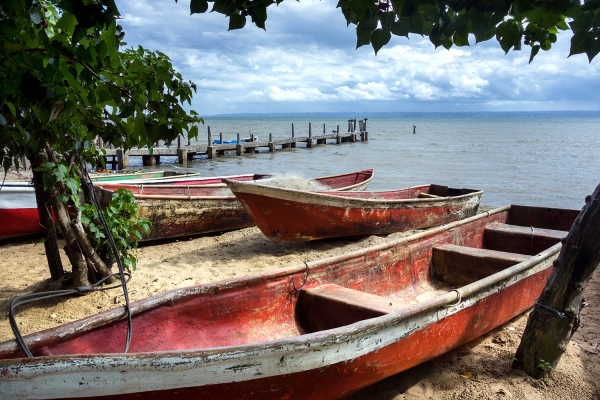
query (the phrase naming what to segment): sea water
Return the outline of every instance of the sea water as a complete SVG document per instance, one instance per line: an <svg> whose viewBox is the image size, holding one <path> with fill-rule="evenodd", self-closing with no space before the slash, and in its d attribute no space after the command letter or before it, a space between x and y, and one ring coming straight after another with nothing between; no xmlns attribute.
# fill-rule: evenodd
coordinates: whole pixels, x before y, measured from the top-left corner
<svg viewBox="0 0 600 400"><path fill-rule="evenodd" d="M369 141L318 146L308 149L301 143L294 149L276 150L275 154L262 147L259 153L236 156L234 152L210 160L206 156L194 158L186 170L200 172L204 177L250 173L296 173L307 178L373 168L376 172L368 190L389 190L430 183L484 190L482 205L497 207L508 204L518 204L581 209L587 195L591 194L600 181L600 112L510 112L488 113L413 113L349 115L315 114L206 117L198 138L191 140L191 144L206 144L209 125L213 141L222 131L224 140L248 137L252 134L267 142L270 133L275 140L291 137L293 123L296 137L308 136L309 124L313 135L332 132L340 125L340 132L347 132L349 119L368 118ZM182 169L173 157L162 157L159 169ZM133 156L130 160L132 166L142 164L140 159Z"/></svg>

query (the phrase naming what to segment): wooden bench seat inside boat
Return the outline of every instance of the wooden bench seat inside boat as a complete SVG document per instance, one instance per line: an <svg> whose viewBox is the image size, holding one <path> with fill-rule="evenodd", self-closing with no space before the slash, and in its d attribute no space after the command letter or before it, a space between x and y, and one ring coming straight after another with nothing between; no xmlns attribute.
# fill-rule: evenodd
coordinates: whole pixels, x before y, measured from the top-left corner
<svg viewBox="0 0 600 400"><path fill-rule="evenodd" d="M455 286L463 286L484 278L502 270L524 261L530 257L526 255L486 249L468 247L451 244L433 248L432 257L432 272L435 278Z"/></svg>
<svg viewBox="0 0 600 400"><path fill-rule="evenodd" d="M534 255L552 246L557 243L569 233L566 231L512 225L496 222L487 225L484 232L484 247L492 250L529 255Z"/></svg>
<svg viewBox="0 0 600 400"><path fill-rule="evenodd" d="M302 333L307 333L330 329L351 324L360 321L384 315L430 299L445 293L451 289L449 285L442 285L435 287L425 284L415 289L402 291L403 299L380 296L344 287L331 283L325 283L316 286L304 289L300 292L295 312L296 323Z"/></svg>
<svg viewBox="0 0 600 400"><path fill-rule="evenodd" d="M312 332L330 329L354 323L359 321L384 315L407 306L405 302L347 288L331 283L328 283L301 290L296 309L296 320L302 331L307 332Z"/></svg>

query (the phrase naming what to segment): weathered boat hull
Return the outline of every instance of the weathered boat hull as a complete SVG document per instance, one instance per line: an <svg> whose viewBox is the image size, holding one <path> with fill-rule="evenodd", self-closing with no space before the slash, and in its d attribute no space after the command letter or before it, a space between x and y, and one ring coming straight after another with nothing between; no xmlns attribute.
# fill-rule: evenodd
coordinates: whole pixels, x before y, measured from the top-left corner
<svg viewBox="0 0 600 400"><path fill-rule="evenodd" d="M347 193L309 192L224 180L240 201L254 222L269 239L279 242L298 242L335 237L392 233L436 226L476 214L483 192L469 189L454 189L437 185L427 185L394 191L379 192ZM419 194L431 196L434 191L437 195L427 198L418 198Z"/></svg>
<svg viewBox="0 0 600 400"><path fill-rule="evenodd" d="M199 185L98 185L103 204L109 202L113 192L119 188L124 188L133 192L138 208L138 216L148 219L152 224L152 232L143 239L150 240L173 238L238 229L253 226L254 222L227 186L221 182L221 178L200 179L205 184ZM373 177L373 170L366 170L344 174L321 177L313 180L329 187L334 191L358 191L363 190ZM264 179L265 175L241 175L240 180L253 180L257 177ZM216 179L220 183L213 183Z"/></svg>
<svg viewBox="0 0 600 400"><path fill-rule="evenodd" d="M181 179L197 179L201 175L198 173L193 173L161 170L151 171L146 170L146 171L128 174L116 173L92 173L90 176L93 182L122 182L141 183L159 181L164 182L173 181L177 181Z"/></svg>
<svg viewBox="0 0 600 400"><path fill-rule="evenodd" d="M518 218L519 213L530 216L528 208L508 206L401 239L344 255L316 261L270 273L172 291L133 303L133 337L129 354L120 354L125 336L126 326L123 309L111 310L79 321L26 337L35 358L25 360L14 342L0 343L0 388L7 399L28 398L142 398L281 399L331 399L343 397L365 386L442 354L491 330L531 307L543 288L566 232L550 230L570 225L577 214L575 210L533 209L541 219L523 221Z"/></svg>
<svg viewBox="0 0 600 400"><path fill-rule="evenodd" d="M42 230L40 224L33 184L27 181L9 181L0 184L0 229L0 239L39 234ZM131 174L92 174L91 179L96 183L108 182L115 183L121 182L138 183L158 182L163 183L174 183L181 179L197 179L198 174L185 174L167 171L153 171Z"/></svg>
<svg viewBox="0 0 600 400"><path fill-rule="evenodd" d="M40 232L41 230L35 195L33 187L16 185L12 186L6 185L0 191L0 239L20 236Z"/></svg>
<svg viewBox="0 0 600 400"><path fill-rule="evenodd" d="M369 169L350 173L325 176L314 179L323 185L333 188L344 188L343 191L361 191L365 190L367 186L373 178L374 174L373 169ZM228 186L221 180L226 179L244 182L266 182L275 176L271 174L245 174L237 175L216 177L194 178L183 178L172 181L172 185L183 185L194 186L199 185L206 186L221 187L225 188ZM162 182L153 181L148 184L159 184ZM233 195L229 190L226 193Z"/></svg>

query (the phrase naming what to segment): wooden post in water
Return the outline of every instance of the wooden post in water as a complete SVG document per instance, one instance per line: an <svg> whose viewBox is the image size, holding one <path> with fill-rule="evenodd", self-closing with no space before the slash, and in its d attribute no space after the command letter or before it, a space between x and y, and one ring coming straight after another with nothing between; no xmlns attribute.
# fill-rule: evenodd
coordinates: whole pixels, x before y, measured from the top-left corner
<svg viewBox="0 0 600 400"><path fill-rule="evenodd" d="M119 170L128 169L129 167L129 156L128 152L124 152L123 149L117 149L116 153L117 155L117 167Z"/></svg>
<svg viewBox="0 0 600 400"><path fill-rule="evenodd" d="M212 143L211 137L211 133L210 126L208 126L208 144L206 152L209 159L212 159L216 157L216 151Z"/></svg>
<svg viewBox="0 0 600 400"><path fill-rule="evenodd" d="M337 125L336 136L336 144L341 144L341 140L340 131L339 125Z"/></svg>
<svg viewBox="0 0 600 400"><path fill-rule="evenodd" d="M181 147L181 135L178 135L177 140L177 149L180 149Z"/></svg>
<svg viewBox="0 0 600 400"><path fill-rule="evenodd" d="M294 125L292 122L292 136L290 137L294 138Z"/></svg>
<svg viewBox="0 0 600 400"><path fill-rule="evenodd" d="M309 123L309 138L312 137L311 123Z"/></svg>
<svg viewBox="0 0 600 400"><path fill-rule="evenodd" d="M178 156L178 162L179 164L187 166L188 156L188 152L186 149L182 148L178 148L177 152Z"/></svg>
<svg viewBox="0 0 600 400"><path fill-rule="evenodd" d="M237 139L236 150L236 154L237 156L241 156L243 152L243 144L241 144L240 139L240 135L241 134L237 133Z"/></svg>
<svg viewBox="0 0 600 400"><path fill-rule="evenodd" d="M269 152L275 152L275 145L272 139L272 133L269 133Z"/></svg>
<svg viewBox="0 0 600 400"><path fill-rule="evenodd" d="M222 145L223 143L223 134L221 131L219 134L219 140L221 141L218 143Z"/></svg>
<svg viewBox="0 0 600 400"><path fill-rule="evenodd" d="M143 166L150 166L159 165L160 163L160 156L158 155L144 155L143 154L142 159Z"/></svg>
<svg viewBox="0 0 600 400"><path fill-rule="evenodd" d="M327 125L323 124L323 135L327 134L326 133L326 126Z"/></svg>

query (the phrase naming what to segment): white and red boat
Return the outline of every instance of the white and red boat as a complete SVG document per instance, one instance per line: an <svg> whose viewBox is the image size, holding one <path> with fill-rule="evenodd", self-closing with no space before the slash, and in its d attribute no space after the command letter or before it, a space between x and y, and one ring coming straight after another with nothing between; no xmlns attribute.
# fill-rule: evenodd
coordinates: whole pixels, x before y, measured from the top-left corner
<svg viewBox="0 0 600 400"><path fill-rule="evenodd" d="M131 303L133 333L129 353L122 354L127 330L126 311L121 307L23 338L34 357L26 358L15 340L0 344L0 394L5 400L29 398L42 399L88 398L117 399L337 399L447 352L494 329L530 308L541 292L566 234L579 211L519 206L507 206L413 235L342 255L263 274L173 290Z"/></svg>
<svg viewBox="0 0 600 400"><path fill-rule="evenodd" d="M26 182L20 182L13 184L13 182L5 182L0 189L0 239L37 233L41 231L40 223L35 195L33 185Z"/></svg>
<svg viewBox="0 0 600 400"><path fill-rule="evenodd" d="M40 233L41 229L33 184L27 181L0 181L0 239L30 235ZM162 183L168 183L175 182L179 179L196 179L200 175L167 171L147 171L142 173L116 174L105 173L99 174L92 174L92 181L96 183L103 182L126 182L145 183L155 181Z"/></svg>

